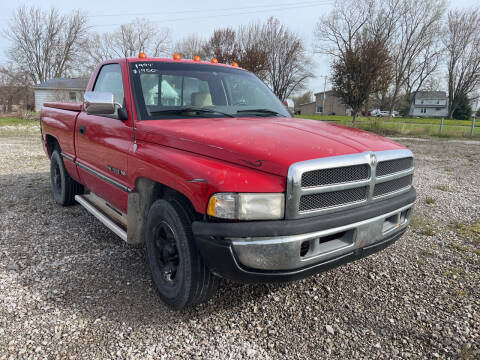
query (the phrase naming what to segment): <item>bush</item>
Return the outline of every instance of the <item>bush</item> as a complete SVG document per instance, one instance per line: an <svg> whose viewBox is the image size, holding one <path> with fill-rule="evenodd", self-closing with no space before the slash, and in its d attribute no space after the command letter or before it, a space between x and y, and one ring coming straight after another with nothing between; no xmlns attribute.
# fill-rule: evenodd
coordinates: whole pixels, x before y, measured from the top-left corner
<svg viewBox="0 0 480 360"><path fill-rule="evenodd" d="M461 95L459 98L459 102L452 115L454 119L461 120L467 120L471 118L472 110L469 99L466 95Z"/></svg>

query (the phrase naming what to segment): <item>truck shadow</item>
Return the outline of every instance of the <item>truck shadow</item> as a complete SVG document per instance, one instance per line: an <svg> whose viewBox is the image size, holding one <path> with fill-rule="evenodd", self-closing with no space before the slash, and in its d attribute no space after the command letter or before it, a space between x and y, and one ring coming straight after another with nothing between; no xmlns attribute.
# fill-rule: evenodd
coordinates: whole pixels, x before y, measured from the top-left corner
<svg viewBox="0 0 480 360"><path fill-rule="evenodd" d="M225 311L233 311L240 307L254 307L257 300L290 285L286 284L265 284L247 285L222 280L216 296L208 303L181 311L174 311L164 305L154 291L146 263L144 247L133 247L124 243L79 205L61 207L54 202L50 192L49 172L0 176L1 193L0 216L7 221L2 221L2 231L5 235L2 241L3 255L0 259L0 265L16 275L16 279L35 296L47 302L53 307L71 310L93 320L101 318L128 323L153 323L162 324L172 321L184 321L201 318Z"/></svg>

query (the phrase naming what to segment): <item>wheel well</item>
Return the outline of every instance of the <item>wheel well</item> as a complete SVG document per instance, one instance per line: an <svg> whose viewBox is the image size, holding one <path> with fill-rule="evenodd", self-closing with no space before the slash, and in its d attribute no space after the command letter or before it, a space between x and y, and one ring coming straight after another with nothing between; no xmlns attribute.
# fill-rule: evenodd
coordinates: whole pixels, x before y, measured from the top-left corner
<svg viewBox="0 0 480 360"><path fill-rule="evenodd" d="M46 137L46 144L49 157L51 157L51 156L53 152L56 148L60 149L60 146L56 138L52 136L47 134Z"/></svg>
<svg viewBox="0 0 480 360"><path fill-rule="evenodd" d="M192 203L185 195L174 189L150 179L141 177L137 179L135 183L136 192L129 194L128 202L127 229L127 242L135 244L143 242L148 213L151 206L157 199L165 199L179 202L188 212L192 219L201 219L202 215L196 212Z"/></svg>

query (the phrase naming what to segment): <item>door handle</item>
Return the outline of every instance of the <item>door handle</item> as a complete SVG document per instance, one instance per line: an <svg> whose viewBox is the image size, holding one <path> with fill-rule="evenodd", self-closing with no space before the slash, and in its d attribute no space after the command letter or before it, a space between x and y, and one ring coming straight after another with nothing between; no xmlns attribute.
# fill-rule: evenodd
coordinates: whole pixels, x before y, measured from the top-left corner
<svg viewBox="0 0 480 360"><path fill-rule="evenodd" d="M86 130L85 126L81 125L80 127L79 125L79 132L81 135L85 135L86 131Z"/></svg>

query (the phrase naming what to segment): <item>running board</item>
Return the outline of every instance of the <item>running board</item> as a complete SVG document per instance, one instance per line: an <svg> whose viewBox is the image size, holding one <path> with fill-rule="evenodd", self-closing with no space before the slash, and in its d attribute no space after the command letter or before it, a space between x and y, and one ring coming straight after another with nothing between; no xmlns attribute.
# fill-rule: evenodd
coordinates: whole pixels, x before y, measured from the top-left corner
<svg viewBox="0 0 480 360"><path fill-rule="evenodd" d="M81 205L89 212L99 220L107 227L111 230L123 240L127 242L127 232L120 226L113 221L110 217L106 215L85 198L84 196L80 195L76 195L75 200Z"/></svg>

